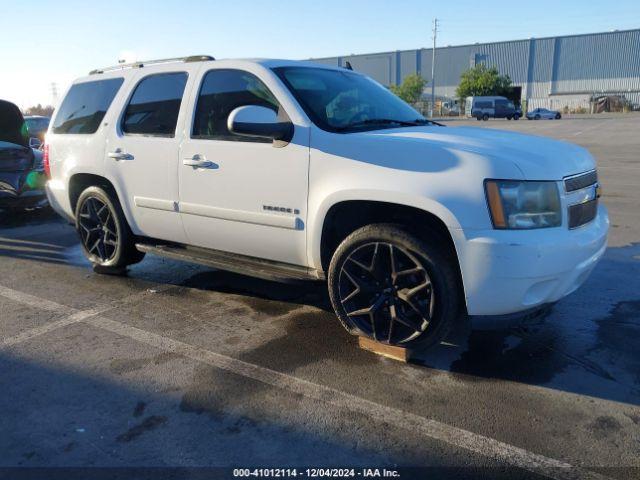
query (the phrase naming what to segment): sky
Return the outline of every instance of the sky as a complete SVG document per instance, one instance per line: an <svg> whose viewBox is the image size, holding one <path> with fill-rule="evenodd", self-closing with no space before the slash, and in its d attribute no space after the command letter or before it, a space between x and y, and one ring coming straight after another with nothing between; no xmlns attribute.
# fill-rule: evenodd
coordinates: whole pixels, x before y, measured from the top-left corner
<svg viewBox="0 0 640 480"><path fill-rule="evenodd" d="M52 83L56 83L59 98L72 80L95 68L113 65L121 59L132 61L199 54L207 54L219 58L256 57L302 59L429 47L432 43L432 20L437 17L440 25L437 40L439 46L640 28L640 0L531 0L527 1L415 0L224 0L109 0L105 1L49 0L0 0L2 23L0 30L0 98L15 102L22 108L37 104L53 104Z"/></svg>

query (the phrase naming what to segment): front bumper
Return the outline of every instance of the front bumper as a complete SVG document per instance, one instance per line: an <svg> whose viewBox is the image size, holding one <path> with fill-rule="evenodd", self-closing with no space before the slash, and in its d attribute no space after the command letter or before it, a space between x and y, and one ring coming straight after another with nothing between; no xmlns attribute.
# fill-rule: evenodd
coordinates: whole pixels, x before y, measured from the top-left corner
<svg viewBox="0 0 640 480"><path fill-rule="evenodd" d="M0 208L28 208L43 205L46 201L46 195L43 188L44 180L44 176L41 171L33 170L13 172L0 172Z"/></svg>
<svg viewBox="0 0 640 480"><path fill-rule="evenodd" d="M592 222L571 231L565 227L534 230L495 230L467 231L456 229L450 230L458 253L465 292L468 313L472 316L496 316L530 311L557 301L576 290L587 278L606 250L609 222L606 206L599 204L597 217Z"/></svg>
<svg viewBox="0 0 640 480"><path fill-rule="evenodd" d="M46 205L46 193L42 190L28 190L17 194L11 194L6 192L0 191L0 208L29 208L38 207L42 205Z"/></svg>

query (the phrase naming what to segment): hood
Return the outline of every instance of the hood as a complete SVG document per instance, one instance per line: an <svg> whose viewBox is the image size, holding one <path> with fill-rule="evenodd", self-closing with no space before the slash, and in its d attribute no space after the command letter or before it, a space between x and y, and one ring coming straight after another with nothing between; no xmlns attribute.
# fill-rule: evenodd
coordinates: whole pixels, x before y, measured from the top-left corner
<svg viewBox="0 0 640 480"><path fill-rule="evenodd" d="M512 163L522 174L524 179L533 180L560 180L564 177L595 169L595 161L587 150L579 146L566 142L543 137L485 128L463 127L446 127L424 126L372 131L354 134L368 137L392 141L416 143L428 143L430 147L438 147L453 151L471 152L482 156L493 162L502 163Z"/></svg>
<svg viewBox="0 0 640 480"><path fill-rule="evenodd" d="M23 116L18 107L13 103L2 100L0 100L0 142L5 142L15 144L24 147L28 147L28 139L26 133L26 128Z"/></svg>

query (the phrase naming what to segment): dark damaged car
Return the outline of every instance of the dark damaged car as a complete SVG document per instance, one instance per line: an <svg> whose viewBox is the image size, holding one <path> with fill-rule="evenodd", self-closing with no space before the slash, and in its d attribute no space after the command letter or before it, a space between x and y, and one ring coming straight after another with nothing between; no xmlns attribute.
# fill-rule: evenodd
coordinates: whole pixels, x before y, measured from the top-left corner
<svg viewBox="0 0 640 480"><path fill-rule="evenodd" d="M41 206L47 203L44 188L45 178L42 151L31 149L24 119L18 107L14 104L0 99L0 210L17 210Z"/></svg>

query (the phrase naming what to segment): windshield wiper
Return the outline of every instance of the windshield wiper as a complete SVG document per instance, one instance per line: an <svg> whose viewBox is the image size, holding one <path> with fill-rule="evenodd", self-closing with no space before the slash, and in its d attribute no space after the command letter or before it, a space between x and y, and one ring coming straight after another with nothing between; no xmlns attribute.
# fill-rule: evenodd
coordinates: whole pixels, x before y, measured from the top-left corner
<svg viewBox="0 0 640 480"><path fill-rule="evenodd" d="M344 126L338 128L338 130L344 130L361 126L374 125L388 125L395 124L403 126L415 126L420 125L413 121L406 121L394 119L386 118L375 118L373 119L368 119L351 123Z"/></svg>
<svg viewBox="0 0 640 480"><path fill-rule="evenodd" d="M441 123L435 121L422 118L418 119L416 119L415 122L416 123L420 125L433 125L440 126L444 127L445 125Z"/></svg>
<svg viewBox="0 0 640 480"><path fill-rule="evenodd" d="M429 124L434 124L438 125L437 123L429 120L423 119L417 119L413 121L409 121L387 118L374 118L355 122L337 128L341 131L362 126L373 125L389 125L412 126L419 126Z"/></svg>

